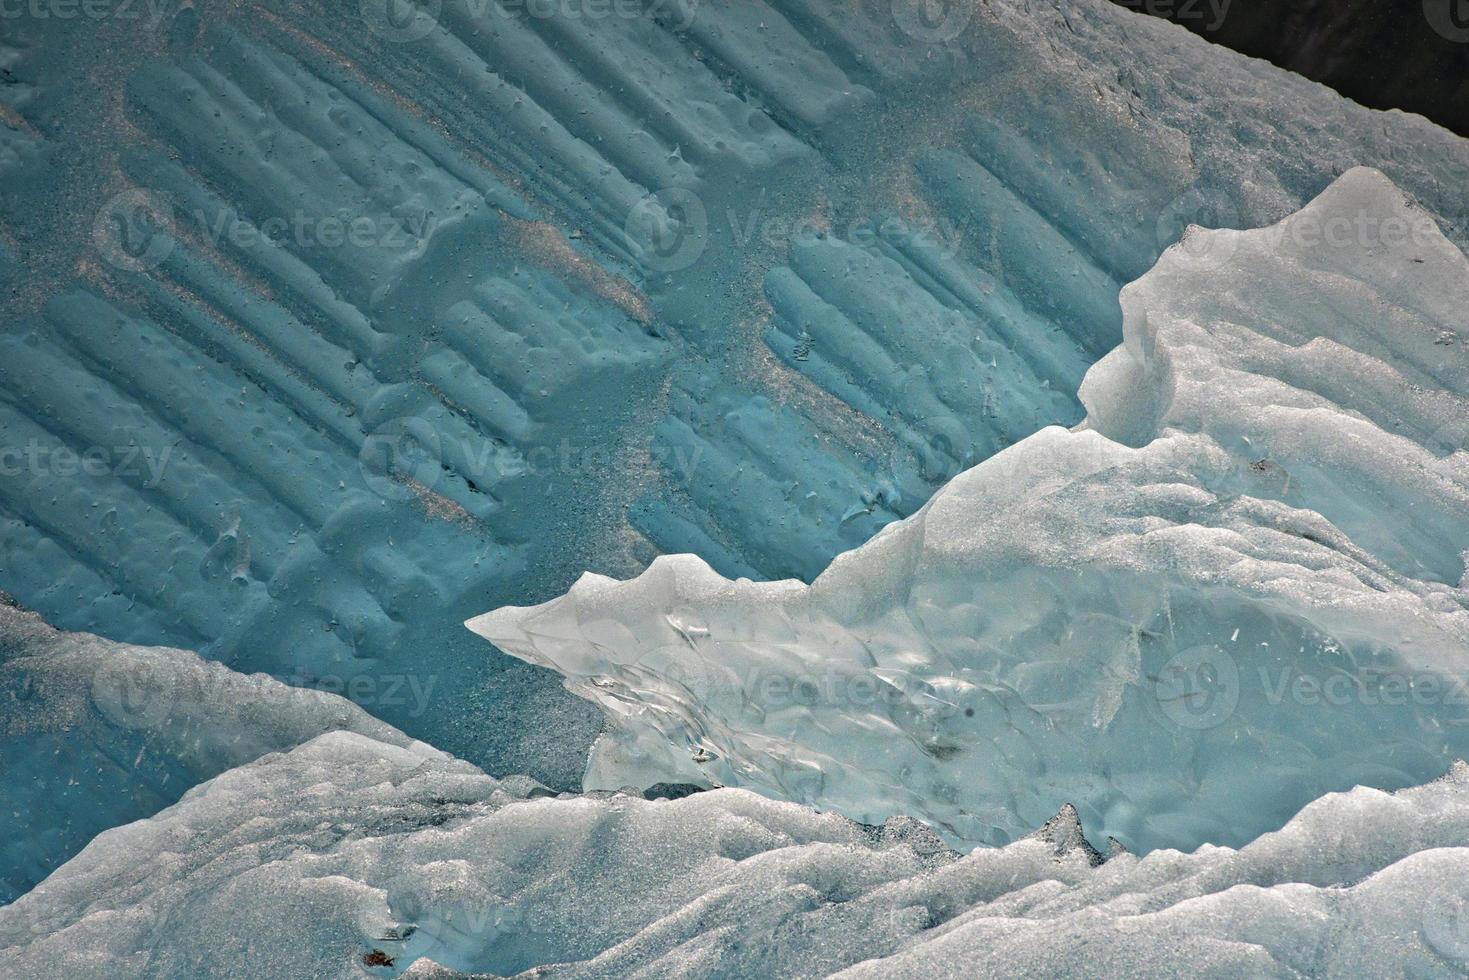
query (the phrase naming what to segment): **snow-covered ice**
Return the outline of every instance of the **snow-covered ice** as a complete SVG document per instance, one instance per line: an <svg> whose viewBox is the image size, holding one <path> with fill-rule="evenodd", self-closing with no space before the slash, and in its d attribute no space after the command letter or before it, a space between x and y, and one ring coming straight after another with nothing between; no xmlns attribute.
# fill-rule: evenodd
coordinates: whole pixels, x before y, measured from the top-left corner
<svg viewBox="0 0 1469 980"><path fill-rule="evenodd" d="M438 753L342 730L224 773L152 818L107 831L33 892L0 911L0 954L10 975L97 978L445 976L450 971L578 977L825 976L1090 976L1335 977L1448 974L1469 968L1469 773L1460 763L1444 779L1393 794L1363 788L1317 800L1280 830L1237 850L1210 846L1193 852L1115 853L1102 864L1080 842L1074 815L1063 812L1041 835L959 856L911 821L895 820L878 829L732 788L657 802L620 794L555 796L524 777L500 782Z"/></svg>

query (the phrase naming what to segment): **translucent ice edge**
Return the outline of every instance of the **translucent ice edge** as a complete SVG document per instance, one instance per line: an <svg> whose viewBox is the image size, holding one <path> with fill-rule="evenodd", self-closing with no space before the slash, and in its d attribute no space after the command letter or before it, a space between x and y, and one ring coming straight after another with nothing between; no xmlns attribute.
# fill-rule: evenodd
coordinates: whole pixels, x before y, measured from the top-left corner
<svg viewBox="0 0 1469 980"><path fill-rule="evenodd" d="M1125 342L1088 371L1080 392L1089 416L1073 430L1049 427L954 478L922 510L836 560L814 583L728 581L692 555L664 557L628 583L587 574L563 597L536 607L500 609L467 624L508 653L563 673L568 689L602 707L610 727L594 749L584 781L588 790L667 781L742 787L875 823L898 813L920 817L953 845L1006 844L1073 801L1086 825L1135 849L1243 843L1279 826L1310 799L1358 784L1392 788L1423 782L1469 751L1469 603L1464 570L1469 538L1469 260L1380 172L1358 167L1285 222L1253 231L1191 229L1148 273L1122 291Z"/></svg>

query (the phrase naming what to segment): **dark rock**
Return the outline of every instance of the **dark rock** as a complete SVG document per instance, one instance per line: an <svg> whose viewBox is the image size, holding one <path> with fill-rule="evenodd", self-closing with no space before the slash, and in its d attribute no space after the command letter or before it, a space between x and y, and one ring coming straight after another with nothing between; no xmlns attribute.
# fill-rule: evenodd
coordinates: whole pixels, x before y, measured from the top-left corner
<svg viewBox="0 0 1469 980"><path fill-rule="evenodd" d="M650 800L665 799L672 800L681 799L697 793L705 791L705 787L687 783L657 783L643 791L643 798Z"/></svg>
<svg viewBox="0 0 1469 980"><path fill-rule="evenodd" d="M1076 808L1068 802L1062 806L1057 814L1035 831L1023 838L1038 840L1051 845L1056 858L1063 858L1077 852L1081 853L1092 867L1100 866L1107 859L1086 839Z"/></svg>
<svg viewBox="0 0 1469 980"><path fill-rule="evenodd" d="M1136 12L1164 17L1211 41L1250 56L1257 57L1321 83L1368 107L1418 113L1462 135L1469 135L1469 26L1454 5L1460 0L1430 0L1441 23L1436 30L1423 0L1230 0L1229 4L1202 2L1189 3L1154 0L1112 0Z"/></svg>

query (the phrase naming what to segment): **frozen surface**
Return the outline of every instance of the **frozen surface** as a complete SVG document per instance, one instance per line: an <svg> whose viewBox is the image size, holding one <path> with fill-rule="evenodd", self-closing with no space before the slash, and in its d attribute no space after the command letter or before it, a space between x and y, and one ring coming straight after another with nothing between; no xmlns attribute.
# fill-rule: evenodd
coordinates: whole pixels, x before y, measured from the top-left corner
<svg viewBox="0 0 1469 980"><path fill-rule="evenodd" d="M1280 830L1237 850L1219 847L1100 858L1082 843L1074 813L1062 811L1038 836L960 857L911 820L874 828L732 788L665 802L614 794L558 797L524 777L501 782L421 746L391 746L358 733L334 732L218 776L155 817L108 831L31 893L0 911L0 953L12 975L96 978L438 976L461 970L508 975L540 965L540 976L630 977L821 976L848 970L857 977L1088 976L1334 977L1447 975L1469 966L1469 772L1460 763L1441 781L1392 794L1364 788L1318 800Z"/></svg>
<svg viewBox="0 0 1469 980"><path fill-rule="evenodd" d="M3 44L5 125L0 127L1 439L29 454L0 474L0 586L59 627L199 650L204 657L302 682L418 671L456 678L423 717L384 712L388 721L503 772L534 764L549 779L571 779L594 729L519 663L483 658L456 625L476 610L559 595L583 569L631 576L658 552L697 552L723 574L806 580L892 519L911 515L946 478L1047 424L1078 422L1083 371L1121 337L1116 290L1142 273L1187 224L1255 226L1284 217L1354 163L1377 166L1435 213L1458 244L1469 242L1469 146L1417 117L1366 111L1313 84L1098 0L957 5L941 26L908 0L595 4L606 16L530 16L527 3L430 3L441 12L399 32L380 19L382 3L201 0L134 18L11 18ZM102 453L85 467L58 451Z"/></svg>
<svg viewBox="0 0 1469 980"><path fill-rule="evenodd" d="M924 819L953 844L1006 843L1073 801L1086 825L1137 850L1248 842L1325 792L1361 784L1390 788L1421 782L1469 751L1469 599L1464 565L1469 542L1469 260L1380 172L1355 168L1281 225L1247 232L1193 230L1122 294L1125 342L1090 370L1080 391L1089 416L1073 431L1051 426L953 479L918 513L836 560L814 583L727 581L696 556L665 557L629 583L588 574L564 597L537 607L500 609L468 624L507 652L561 671L570 690L602 706L612 728L596 745L585 779L588 789L678 781L749 788L876 823L899 812Z"/></svg>
<svg viewBox="0 0 1469 980"><path fill-rule="evenodd" d="M548 4L422 0L440 14L392 26L382 0L200 0L88 6L137 16L6 17L0 50L0 587L60 628L192 650L238 670L349 694L396 727L497 773L528 772L560 788L577 784L600 717L544 671L485 651L459 624L484 608L542 601L565 591L583 570L631 577L659 553L696 552L722 575L809 581L834 557L916 510L951 476L1049 424L1077 423L1081 375L1121 338L1117 289L1143 273L1189 222L1250 228L1282 218L1357 163L1378 167L1436 216L1453 242L1469 245L1469 144L1413 116L1366 111L1325 89L1101 1L962 3L940 24L920 0L726 0ZM89 793L104 824L138 816L131 790ZM88 783L86 747L51 757L58 781ZM384 698L413 678L431 698Z"/></svg>
<svg viewBox="0 0 1469 980"><path fill-rule="evenodd" d="M352 731L393 746L410 746L412 740L341 696L293 687L262 675L244 676L183 650L113 643L91 635L60 633L33 615L0 602L0 759L4 759L5 792L0 811L0 902L14 900L102 831L121 822L152 815L201 781L269 753L293 748L328 730Z"/></svg>

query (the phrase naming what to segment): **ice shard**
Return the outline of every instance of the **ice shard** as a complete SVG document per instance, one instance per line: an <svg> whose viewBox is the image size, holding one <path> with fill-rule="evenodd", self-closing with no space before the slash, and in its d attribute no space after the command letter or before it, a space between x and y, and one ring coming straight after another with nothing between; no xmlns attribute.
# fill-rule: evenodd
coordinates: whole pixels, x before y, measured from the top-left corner
<svg viewBox="0 0 1469 980"><path fill-rule="evenodd" d="M724 579L696 556L663 557L631 582L588 574L564 597L536 607L499 609L468 624L507 652L560 671L569 689L601 706L609 722L586 771L588 789L673 780L746 787L875 823L900 812L924 819L954 844L1005 844L1074 802L1085 825L1136 850L1247 842L1325 792L1361 784L1390 788L1421 782L1469 751L1469 598L1464 566L1469 543L1469 260L1380 172L1355 168L1285 222L1251 231L1193 229L1122 295L1125 341L1090 370L1080 390L1089 415L1075 429L1047 428L951 480L920 512L837 559L812 584Z"/></svg>

